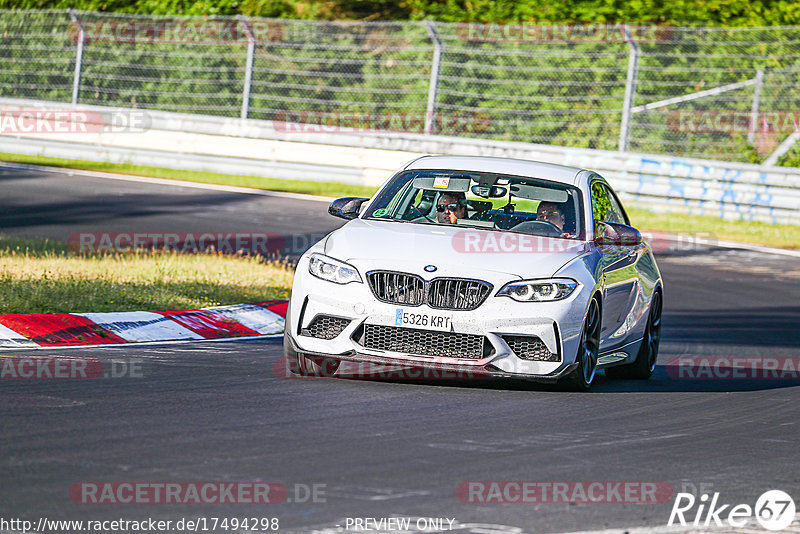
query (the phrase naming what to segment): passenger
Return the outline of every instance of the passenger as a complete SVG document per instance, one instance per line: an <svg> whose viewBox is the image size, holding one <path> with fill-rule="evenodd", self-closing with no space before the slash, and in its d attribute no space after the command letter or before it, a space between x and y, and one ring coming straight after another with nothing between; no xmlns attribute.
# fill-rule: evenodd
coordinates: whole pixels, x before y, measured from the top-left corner
<svg viewBox="0 0 800 534"><path fill-rule="evenodd" d="M564 233L562 233L561 237L570 238L574 236L564 231L564 227L566 219L563 209L559 204L551 202L541 201L537 209L537 216L535 220L547 222L555 226Z"/></svg>

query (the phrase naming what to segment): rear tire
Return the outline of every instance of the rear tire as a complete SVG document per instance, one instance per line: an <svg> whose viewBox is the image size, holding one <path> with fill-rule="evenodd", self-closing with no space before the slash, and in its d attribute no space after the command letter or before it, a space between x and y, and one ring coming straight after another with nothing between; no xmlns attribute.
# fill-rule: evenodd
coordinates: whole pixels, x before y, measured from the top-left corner
<svg viewBox="0 0 800 534"><path fill-rule="evenodd" d="M636 359L633 363L609 368L606 371L606 377L614 379L625 379L646 380L651 377L655 368L660 340L662 305L662 296L660 291L656 291L653 295L648 316L648 320L642 342Z"/></svg>
<svg viewBox="0 0 800 534"><path fill-rule="evenodd" d="M329 358L323 358L316 360L305 356L294 349L290 339L289 331L291 327L290 316L291 305L288 305L286 315L284 333L283 349L287 373L290 373L301 376L328 377L332 377L338 369L340 362L337 360Z"/></svg>
<svg viewBox="0 0 800 534"><path fill-rule="evenodd" d="M589 389L596 373L599 350L599 345L601 322L601 312L599 303L596 298L592 298L590 302L583 328L576 358L578 365L568 376L563 379L563 385L570 390L581 392Z"/></svg>

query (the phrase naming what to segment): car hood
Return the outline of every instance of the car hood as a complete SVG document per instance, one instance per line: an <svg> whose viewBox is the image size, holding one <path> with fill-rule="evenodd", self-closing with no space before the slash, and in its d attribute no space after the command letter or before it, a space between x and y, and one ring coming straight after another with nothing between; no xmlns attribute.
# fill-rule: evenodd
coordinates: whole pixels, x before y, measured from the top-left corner
<svg viewBox="0 0 800 534"><path fill-rule="evenodd" d="M477 271L500 273L525 278L548 277L553 275L567 263L586 252L585 244L581 241L535 236L510 232L502 232L448 225L435 225L355 219L329 235L325 243L325 254L367 269L385 269L424 274L423 268L428 265L436 266L436 276L474 276Z"/></svg>

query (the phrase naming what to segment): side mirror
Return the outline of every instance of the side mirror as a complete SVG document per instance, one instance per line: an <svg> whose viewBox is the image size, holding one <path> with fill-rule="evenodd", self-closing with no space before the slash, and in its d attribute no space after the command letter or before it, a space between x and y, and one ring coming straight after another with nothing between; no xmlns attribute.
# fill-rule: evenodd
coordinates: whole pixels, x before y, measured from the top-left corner
<svg viewBox="0 0 800 534"><path fill-rule="evenodd" d="M338 199L331 203L328 210L329 214L348 220L357 218L362 204L371 199L356 197L346 197Z"/></svg>
<svg viewBox="0 0 800 534"><path fill-rule="evenodd" d="M625 224L603 221L596 224L595 243L599 246L638 246L643 242L641 234L638 230Z"/></svg>

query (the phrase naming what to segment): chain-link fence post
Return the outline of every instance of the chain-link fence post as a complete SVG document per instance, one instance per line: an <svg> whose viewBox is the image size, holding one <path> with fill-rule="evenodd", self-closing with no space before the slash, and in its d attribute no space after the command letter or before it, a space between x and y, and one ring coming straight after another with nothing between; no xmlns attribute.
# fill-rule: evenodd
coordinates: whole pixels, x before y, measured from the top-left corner
<svg viewBox="0 0 800 534"><path fill-rule="evenodd" d="M620 134L618 148L619 151L627 151L629 143L630 125L632 115L631 110L633 106L635 97L639 54L639 48L638 44L633 37L628 26L624 24L623 31L630 48L625 93L622 109L622 114L620 126Z"/></svg>
<svg viewBox="0 0 800 534"><path fill-rule="evenodd" d="M73 83L72 98L71 103L76 106L79 100L82 70L83 54L85 39L85 30L75 9L70 9L69 14L73 23L78 27L77 47Z"/></svg>
<svg viewBox="0 0 800 534"><path fill-rule="evenodd" d="M767 157L785 137L798 131L791 110L800 107L800 27L711 29L638 26L539 26L463 24L427 21L336 23L332 22L288 21L253 17L165 18L144 14L114 14L62 9L38 11L0 10L3 29L0 51L0 92L1 96L86 105L134 108L276 121L293 112L297 121L346 121L367 117L369 130L416 132L430 136L455 134L498 140L512 139L539 144L746 162ZM793 162L799 147L788 142L779 150Z"/></svg>
<svg viewBox="0 0 800 534"><path fill-rule="evenodd" d="M243 15L239 15L239 20L243 27L248 37L248 44L246 60L245 75L245 79L243 85L243 91L240 117L244 120L248 118L254 59L254 55L256 42L255 36L251 25Z"/></svg>
<svg viewBox="0 0 800 534"><path fill-rule="evenodd" d="M443 43L432 21L425 21L425 26L434 46L428 95L424 131L425 135L433 133L434 126L435 110L440 72L441 68L441 59L443 51Z"/></svg>
<svg viewBox="0 0 800 534"><path fill-rule="evenodd" d="M747 141L749 145L753 144L755 137L755 133L757 126L758 112L759 112L761 93L763 84L764 72L762 69L758 69L755 80L754 92L751 110L750 125L748 133Z"/></svg>

